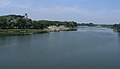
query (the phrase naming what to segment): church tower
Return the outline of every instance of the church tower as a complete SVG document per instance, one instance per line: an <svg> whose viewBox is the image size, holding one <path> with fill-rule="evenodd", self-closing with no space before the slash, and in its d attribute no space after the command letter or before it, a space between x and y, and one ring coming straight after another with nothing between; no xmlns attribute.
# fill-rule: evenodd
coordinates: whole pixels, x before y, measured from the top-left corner
<svg viewBox="0 0 120 69"><path fill-rule="evenodd" d="M27 13L25 13L24 18L27 19L28 19L28 17Z"/></svg>

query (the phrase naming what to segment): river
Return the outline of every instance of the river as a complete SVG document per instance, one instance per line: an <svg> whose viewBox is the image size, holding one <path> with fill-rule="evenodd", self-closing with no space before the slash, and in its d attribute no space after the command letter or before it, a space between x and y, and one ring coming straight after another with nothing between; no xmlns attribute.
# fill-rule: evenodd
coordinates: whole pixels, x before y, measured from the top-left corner
<svg viewBox="0 0 120 69"><path fill-rule="evenodd" d="M79 31L69 31L53 32L42 34L29 35L21 36L0 36L0 69L120 69L120 36L115 32L111 29L105 28L87 27L81 27L77 30Z"/></svg>

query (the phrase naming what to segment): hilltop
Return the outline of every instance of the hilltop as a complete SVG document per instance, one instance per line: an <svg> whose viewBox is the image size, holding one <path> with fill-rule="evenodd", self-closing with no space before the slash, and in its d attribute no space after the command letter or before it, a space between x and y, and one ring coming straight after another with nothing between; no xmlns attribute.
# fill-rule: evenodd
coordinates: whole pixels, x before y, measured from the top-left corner
<svg viewBox="0 0 120 69"><path fill-rule="evenodd" d="M61 30L72 29L76 28L78 24L76 23L78 22L70 21L56 21L42 20L33 20L29 18L27 14L23 15L10 15L0 16L0 34L29 34L33 33L32 34L36 33L40 32L39 33L43 32L47 32L51 31L51 29L52 27L52 31L54 31L59 30L59 31ZM60 26L62 26L62 29L60 29ZM53 28L52 26L57 26ZM49 28L50 26L51 28Z"/></svg>

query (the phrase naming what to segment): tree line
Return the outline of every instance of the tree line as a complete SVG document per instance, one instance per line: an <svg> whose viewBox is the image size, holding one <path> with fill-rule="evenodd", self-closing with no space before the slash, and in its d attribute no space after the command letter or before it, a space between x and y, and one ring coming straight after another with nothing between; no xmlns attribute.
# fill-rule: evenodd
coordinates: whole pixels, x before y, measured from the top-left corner
<svg viewBox="0 0 120 69"><path fill-rule="evenodd" d="M7 15L5 16L0 16L0 29L43 29L48 27L49 26L53 26L53 25L57 26L61 26L62 25L68 27L77 27L77 22L71 21L62 21L64 22L60 21L55 21L41 20L34 20L27 18L24 17L26 16L18 15Z"/></svg>
<svg viewBox="0 0 120 69"><path fill-rule="evenodd" d="M117 32L120 32L120 23L118 24L114 24L113 27Z"/></svg>

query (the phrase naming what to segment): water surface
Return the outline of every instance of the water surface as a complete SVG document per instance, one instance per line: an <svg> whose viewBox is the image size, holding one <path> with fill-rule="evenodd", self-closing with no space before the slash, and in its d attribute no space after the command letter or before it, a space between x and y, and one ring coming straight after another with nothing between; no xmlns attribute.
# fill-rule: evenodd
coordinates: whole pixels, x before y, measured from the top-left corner
<svg viewBox="0 0 120 69"><path fill-rule="evenodd" d="M88 27L84 28L79 28L78 31L74 31L72 32L68 31L60 32L54 32L42 34L29 35L23 36L0 36L0 69L120 69L120 38L118 34L111 29L103 28Z"/></svg>

